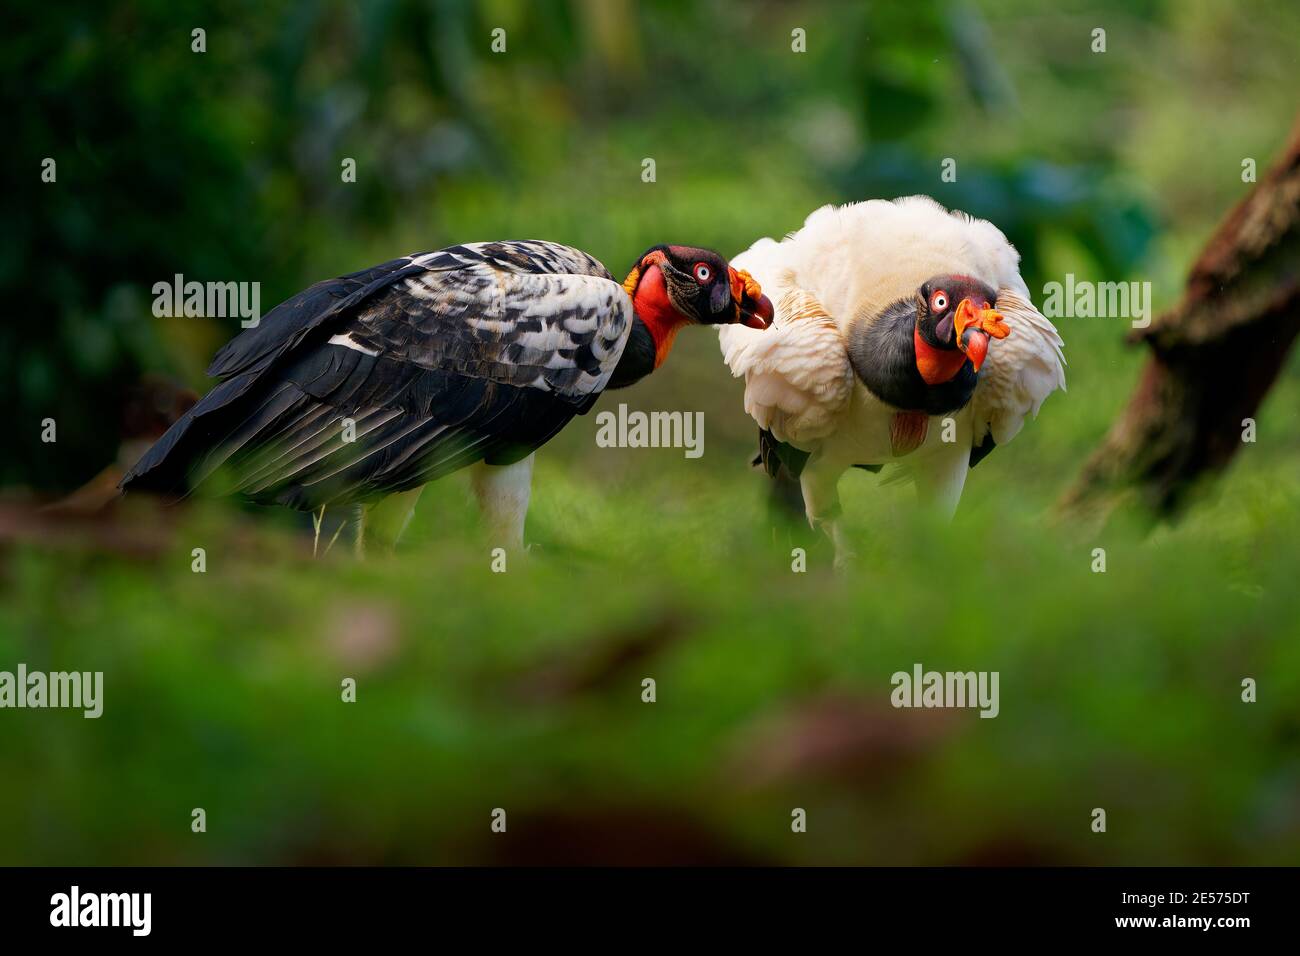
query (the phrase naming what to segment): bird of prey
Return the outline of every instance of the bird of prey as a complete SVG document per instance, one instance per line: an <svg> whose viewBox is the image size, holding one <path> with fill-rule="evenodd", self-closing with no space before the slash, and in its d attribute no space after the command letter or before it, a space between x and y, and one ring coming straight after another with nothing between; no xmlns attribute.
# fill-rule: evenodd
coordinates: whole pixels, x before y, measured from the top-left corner
<svg viewBox="0 0 1300 956"><path fill-rule="evenodd" d="M604 389L629 386L663 364L680 327L738 322L762 328L774 309L755 281L712 251L680 245L657 245L645 252L622 284L593 256L545 240L469 243L406 257L315 285L284 302L220 349L207 372L221 381L158 440L122 480L121 487L179 497L200 489L321 514L325 508L359 505L357 540L395 544L424 485L467 465L494 544L521 548L534 453L576 415L587 412Z"/></svg>
<svg viewBox="0 0 1300 956"><path fill-rule="evenodd" d="M914 481L919 498L950 516L955 511L969 470L999 445L1010 442L1053 390L1065 388L1062 342L1054 326L1033 305L1019 270L1019 253L993 224L943 207L927 196L821 207L782 242L762 238L733 261L753 274L778 303L775 319L768 330L720 329L722 353L734 376L745 376L745 408L760 427L760 462L772 477L799 480L807 520L833 539L838 565L853 557L839 521L838 480L852 466L875 471L894 463Z"/></svg>

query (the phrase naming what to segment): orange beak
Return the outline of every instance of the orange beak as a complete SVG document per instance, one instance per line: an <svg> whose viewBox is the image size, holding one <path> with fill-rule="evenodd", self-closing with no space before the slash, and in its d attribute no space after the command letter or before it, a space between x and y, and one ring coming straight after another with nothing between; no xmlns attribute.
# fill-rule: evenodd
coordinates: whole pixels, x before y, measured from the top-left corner
<svg viewBox="0 0 1300 956"><path fill-rule="evenodd" d="M760 285L747 271L729 268L732 297L737 313L737 321L751 328L764 330L774 317L774 307L772 301L762 293Z"/></svg>
<svg viewBox="0 0 1300 956"><path fill-rule="evenodd" d="M990 338L1005 339L1011 332L1002 315L985 301L978 310L968 297L959 303L954 319L954 323L958 347L971 361L977 373L986 359Z"/></svg>

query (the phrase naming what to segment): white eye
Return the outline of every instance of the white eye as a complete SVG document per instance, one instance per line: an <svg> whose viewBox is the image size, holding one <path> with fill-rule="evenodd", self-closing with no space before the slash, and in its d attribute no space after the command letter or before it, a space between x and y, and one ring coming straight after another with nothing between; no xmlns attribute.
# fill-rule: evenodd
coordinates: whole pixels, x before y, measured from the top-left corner
<svg viewBox="0 0 1300 956"><path fill-rule="evenodd" d="M711 279L712 275L711 269L706 264L701 262L696 264L694 268L694 275L701 284L707 283Z"/></svg>
<svg viewBox="0 0 1300 956"><path fill-rule="evenodd" d="M935 314L940 314L947 310L948 304L948 298L946 292L942 291L936 291L931 298L931 312Z"/></svg>

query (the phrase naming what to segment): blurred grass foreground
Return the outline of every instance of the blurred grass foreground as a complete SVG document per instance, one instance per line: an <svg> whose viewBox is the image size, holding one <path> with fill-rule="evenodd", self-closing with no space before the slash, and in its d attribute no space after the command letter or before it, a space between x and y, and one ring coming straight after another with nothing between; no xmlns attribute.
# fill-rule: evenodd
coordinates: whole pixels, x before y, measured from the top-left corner
<svg viewBox="0 0 1300 956"><path fill-rule="evenodd" d="M122 454L121 410L146 373L204 389L203 367L236 321L152 317L149 288L173 276L261 282L265 308L313 282L413 251L484 238L547 238L584 248L618 272L653 241L693 242L734 254L762 235L781 236L821 203L922 192L999 224L1021 251L1030 289L1064 278L1151 281L1158 310L1176 299L1188 263L1224 211L1243 195L1242 157L1268 164L1294 116L1300 7L1277 3L1092 3L1084 13L1024 3L399 2L228 4L195 18L162 1L15 11L4 60L26 88L10 117L25 179L5 212L0 268L22 307L8 323L0 379L20 424L0 476L0 669L103 671L105 711L0 710L0 864L355 863L1282 864L1300 860L1300 368L1293 357L1260 413L1259 438L1176 525L1113 525L1098 534L1047 518L1131 390L1141 354L1123 346L1124 322L1062 318L1070 390L972 474L956 522L942 525L913 507L911 490L854 472L840 489L861 561L847 577L831 574L827 548L812 548L806 573L792 573L793 532L771 521L764 482L748 467L755 431L709 335L681 336L672 362L646 382L596 406L703 411L705 451L597 448L595 414L578 419L539 454L525 558L494 574L461 475L429 488L398 553L356 563L342 545L313 561L309 527L292 515L205 501L169 509L128 498L94 521L61 522L34 509L83 483ZM892 673L925 670L999 672L1000 714L890 707ZM42 158L57 159L57 182L39 181ZM957 181L940 181L941 160L956 156ZM40 442L43 419L58 422L57 443ZM1089 48L1096 26L1108 33L1104 55Z"/></svg>

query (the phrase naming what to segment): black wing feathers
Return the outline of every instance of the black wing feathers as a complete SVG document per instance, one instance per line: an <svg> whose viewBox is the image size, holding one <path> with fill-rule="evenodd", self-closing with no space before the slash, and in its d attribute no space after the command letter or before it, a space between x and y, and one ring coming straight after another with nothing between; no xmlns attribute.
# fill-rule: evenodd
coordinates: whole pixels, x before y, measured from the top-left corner
<svg viewBox="0 0 1300 956"><path fill-rule="evenodd" d="M219 351L208 372L224 380L190 410L133 468L121 485L181 496L203 481L214 490L303 509L369 500L424 484L475 461L506 465L531 453L598 398L624 345L632 313L625 293L597 261L575 249L540 242L465 245L398 260L315 285L277 307Z"/></svg>
<svg viewBox="0 0 1300 956"><path fill-rule="evenodd" d="M319 282L276 307L260 320L259 324L235 337L217 352L207 371L210 377L225 378L254 367L263 367L298 344L313 330L359 306L394 283L426 270L407 257L334 279Z"/></svg>
<svg viewBox="0 0 1300 956"><path fill-rule="evenodd" d="M799 478L810 454L778 440L770 430L759 428L759 451L752 464L756 466L761 465L769 476L775 478L781 476L783 470L793 479Z"/></svg>
<svg viewBox="0 0 1300 956"><path fill-rule="evenodd" d="M985 436L982 444L972 448L968 467L973 468L977 465L996 449L997 445L991 434Z"/></svg>
<svg viewBox="0 0 1300 956"><path fill-rule="evenodd" d="M571 419L578 409L557 396L443 371L424 369L340 347L316 350L282 371L276 382L246 404L253 407L209 451L189 480L195 483L212 478L219 492L238 494L255 501L304 509L369 500L422 485L479 460L502 465L526 456Z"/></svg>

